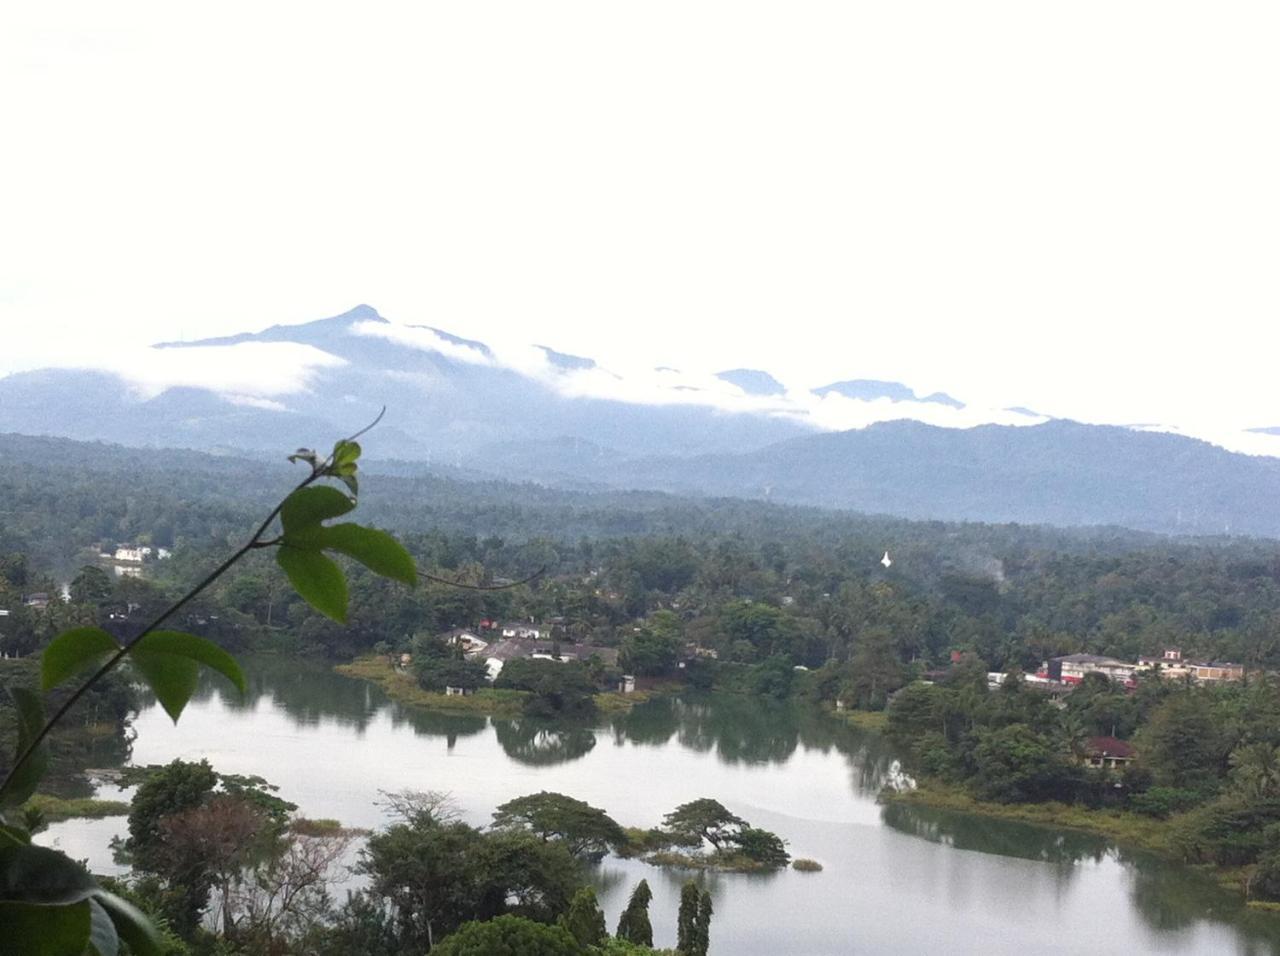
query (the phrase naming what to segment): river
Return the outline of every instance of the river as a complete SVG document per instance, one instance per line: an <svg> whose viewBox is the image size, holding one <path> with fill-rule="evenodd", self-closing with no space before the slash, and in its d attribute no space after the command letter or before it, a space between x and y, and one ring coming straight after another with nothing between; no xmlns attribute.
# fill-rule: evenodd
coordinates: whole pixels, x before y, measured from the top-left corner
<svg viewBox="0 0 1280 956"><path fill-rule="evenodd" d="M650 826L679 804L706 795L789 841L791 854L821 861L821 873L702 874L715 902L711 952L719 956L834 956L838 954L1228 954L1280 954L1280 915L1252 911L1200 873L1076 833L875 801L895 758L885 739L804 708L731 697L654 700L588 727L556 727L519 720L430 714L401 707L371 685L297 662L252 661L250 693L243 700L219 685L206 684L176 726L152 703L136 718L131 763L142 765L205 757L221 772L263 775L307 816L335 818L354 828L386 826L379 790L447 790L470 823L485 824L496 805L539 789L564 792L603 808L623 825ZM611 929L637 880L647 878L655 894L650 910L658 946L673 946L679 889L687 874L609 857L593 871ZM40 837L105 873L115 870L106 844L123 829L123 818L57 823Z"/></svg>

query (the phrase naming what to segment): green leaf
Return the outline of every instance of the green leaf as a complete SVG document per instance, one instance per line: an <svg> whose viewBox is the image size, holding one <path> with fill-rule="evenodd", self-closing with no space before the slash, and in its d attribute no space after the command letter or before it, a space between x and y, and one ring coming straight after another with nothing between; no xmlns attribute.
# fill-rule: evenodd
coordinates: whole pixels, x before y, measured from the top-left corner
<svg viewBox="0 0 1280 956"><path fill-rule="evenodd" d="M42 742L21 765L16 765L16 760L36 738L44 725L44 711L39 697L31 691L23 688L8 688L17 712L17 745L15 751L15 766L8 778L0 789L0 808L21 805L34 793L47 768L48 762L47 748Z"/></svg>
<svg viewBox="0 0 1280 956"><path fill-rule="evenodd" d="M131 650L130 659L143 676L175 723L197 688L199 673L198 665L202 664L226 676L243 695L247 687L244 675L236 661L222 649L208 640L184 632L161 630L146 635Z"/></svg>
<svg viewBox="0 0 1280 956"><path fill-rule="evenodd" d="M330 470L334 475L354 473L356 463L362 452L362 448L357 442L348 440L339 440L334 447L332 455L332 464Z"/></svg>
<svg viewBox="0 0 1280 956"><path fill-rule="evenodd" d="M287 497L281 507L281 521L286 539L292 534L317 526L323 521L347 513L355 507L354 500L337 489L329 486L314 486L296 490Z"/></svg>
<svg viewBox="0 0 1280 956"><path fill-rule="evenodd" d="M315 609L340 623L345 623L348 603L347 585L341 569L330 559L316 550L299 548L285 544L277 549L277 562L285 572L297 593Z"/></svg>
<svg viewBox="0 0 1280 956"><path fill-rule="evenodd" d="M119 950L119 936L108 912L96 901L90 898L89 902L90 916L90 947L97 956L118 956Z"/></svg>
<svg viewBox="0 0 1280 956"><path fill-rule="evenodd" d="M85 951L90 939L91 919L89 902L85 900L69 905L53 906L4 901L0 903L0 925L3 929L3 953L20 956L78 956Z"/></svg>
<svg viewBox="0 0 1280 956"><path fill-rule="evenodd" d="M14 846L0 846L0 900L56 906L71 904L84 899L98 889L97 884L85 869L60 852L44 847L28 845Z"/></svg>
<svg viewBox="0 0 1280 956"><path fill-rule="evenodd" d="M139 646L130 653L130 660L154 692L162 706L175 723L198 687L198 665L194 659L161 651L149 651Z"/></svg>
<svg viewBox="0 0 1280 956"><path fill-rule="evenodd" d="M52 641L42 654L42 689L48 691L90 664L98 662L107 655L119 651L119 645L106 631L96 627L80 627L63 632Z"/></svg>
<svg viewBox="0 0 1280 956"><path fill-rule="evenodd" d="M105 891L99 891L93 895L93 900L107 912L118 934L130 948L135 956L160 956L164 944L159 934L148 918L134 905L119 897Z"/></svg>
<svg viewBox="0 0 1280 956"><path fill-rule="evenodd" d="M247 687L245 676L235 659L219 646L204 638L184 632L165 630L158 630L143 637L134 648L134 655L140 649L145 653L164 653L191 659L220 673L233 683L242 694L246 693Z"/></svg>
<svg viewBox="0 0 1280 956"><path fill-rule="evenodd" d="M417 583L417 572L415 562L407 550L392 536L384 532L350 523L318 528L316 539L324 549L337 551L352 557L379 575L400 581L411 586Z"/></svg>

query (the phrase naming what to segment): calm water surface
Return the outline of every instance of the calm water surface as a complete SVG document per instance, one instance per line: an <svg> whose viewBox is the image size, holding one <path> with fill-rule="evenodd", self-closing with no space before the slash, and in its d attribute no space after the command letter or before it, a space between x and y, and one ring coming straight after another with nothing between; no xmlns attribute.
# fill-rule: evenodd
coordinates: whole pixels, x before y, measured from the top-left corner
<svg viewBox="0 0 1280 956"><path fill-rule="evenodd" d="M826 869L818 874L703 874L716 906L711 951L718 956L826 956L830 954L1279 954L1280 916L1253 912L1199 874L1080 834L874 802L895 762L881 736L859 732L804 709L731 698L653 701L589 727L554 727L522 721L426 714L401 708L372 687L305 664L254 661L252 690L243 702L210 686L190 705L176 728L157 706L148 706L136 720L132 762L139 765L205 757L220 771L264 775L307 816L336 818L349 826L384 827L378 790L448 790L471 823L484 824L498 803L537 790L562 791L604 808L623 825L651 826L678 803L713 796L747 819L788 839L792 855L816 858ZM674 946L679 888L687 874L609 858L594 871L611 928L637 880L647 878L654 893L651 911L657 945ZM119 819L57 823L43 837L102 872L114 869L106 844L124 825Z"/></svg>

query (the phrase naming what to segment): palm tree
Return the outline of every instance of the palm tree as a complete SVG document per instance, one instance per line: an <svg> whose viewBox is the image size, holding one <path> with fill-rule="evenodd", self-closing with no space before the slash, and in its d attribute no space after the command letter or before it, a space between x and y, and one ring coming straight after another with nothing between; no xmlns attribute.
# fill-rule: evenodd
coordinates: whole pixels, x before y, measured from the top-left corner
<svg viewBox="0 0 1280 956"><path fill-rule="evenodd" d="M1256 742L1238 747L1231 753L1229 760L1232 780L1252 799L1262 799L1280 794L1280 748L1263 742Z"/></svg>

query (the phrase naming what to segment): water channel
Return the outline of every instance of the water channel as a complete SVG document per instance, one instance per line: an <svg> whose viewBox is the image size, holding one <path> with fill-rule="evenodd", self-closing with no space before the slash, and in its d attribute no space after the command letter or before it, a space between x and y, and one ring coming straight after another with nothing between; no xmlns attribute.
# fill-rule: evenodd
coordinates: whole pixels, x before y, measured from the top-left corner
<svg viewBox="0 0 1280 956"><path fill-rule="evenodd" d="M253 661L251 691L244 700L221 686L208 684L175 727L157 705L145 706L136 720L131 762L140 765L206 757L218 771L265 776L307 816L334 818L349 826L376 828L387 825L378 790L447 790L472 824L486 823L497 804L540 789L564 792L603 808L624 825L651 826L676 805L698 797L713 796L742 817L787 839L792 854L821 861L821 873L703 874L715 905L711 951L718 956L834 956L838 954L1243 954L1280 954L1280 915L1256 912L1200 874L1086 835L897 805L879 805L875 798L895 763L892 750L880 735L859 731L808 709L728 697L654 700L590 726L558 727L521 720L432 714L401 707L370 685L295 662ZM688 874L610 857L593 871L611 928L636 881L646 877L655 894L650 908L658 946L673 946L679 887ZM104 873L115 869L107 843L124 828L123 818L57 823L41 837Z"/></svg>

